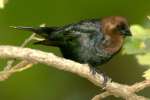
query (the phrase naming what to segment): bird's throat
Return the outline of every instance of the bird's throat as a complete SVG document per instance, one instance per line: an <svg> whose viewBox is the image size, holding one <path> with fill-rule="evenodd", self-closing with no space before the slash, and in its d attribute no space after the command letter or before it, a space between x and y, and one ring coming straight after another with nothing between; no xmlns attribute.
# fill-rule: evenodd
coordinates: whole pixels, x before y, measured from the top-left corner
<svg viewBox="0 0 150 100"><path fill-rule="evenodd" d="M121 48L123 44L123 37L121 36L116 36L118 35L114 36L113 36L108 39L111 39L107 42L106 40L107 43L103 43L105 44L103 45L106 52L110 53L114 53L118 52Z"/></svg>

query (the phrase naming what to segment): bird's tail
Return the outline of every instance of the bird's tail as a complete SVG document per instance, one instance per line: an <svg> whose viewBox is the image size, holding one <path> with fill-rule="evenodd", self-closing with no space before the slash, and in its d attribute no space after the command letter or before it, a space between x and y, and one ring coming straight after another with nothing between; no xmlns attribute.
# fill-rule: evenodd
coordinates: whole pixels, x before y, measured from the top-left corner
<svg viewBox="0 0 150 100"><path fill-rule="evenodd" d="M58 38L56 38L60 36L55 33L56 32L57 32L58 27L40 27L36 28L32 27L16 26L18 27L14 26L9 26L15 29L24 30L33 32L39 35L44 38L44 40L40 40L34 43L35 44L49 45L54 46L58 46L62 45L62 41L61 43Z"/></svg>
<svg viewBox="0 0 150 100"><path fill-rule="evenodd" d="M28 31L34 32L35 33L45 38L49 38L47 37L53 32L57 30L57 28L55 27L32 27L18 26L9 26L15 29L23 30Z"/></svg>

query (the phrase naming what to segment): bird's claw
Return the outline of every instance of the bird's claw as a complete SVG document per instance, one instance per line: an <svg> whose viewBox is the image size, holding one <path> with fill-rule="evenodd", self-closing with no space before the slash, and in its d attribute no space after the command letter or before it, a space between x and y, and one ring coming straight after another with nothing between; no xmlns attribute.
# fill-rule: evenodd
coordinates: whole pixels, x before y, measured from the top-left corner
<svg viewBox="0 0 150 100"><path fill-rule="evenodd" d="M97 71L96 72L96 68L92 67L90 67L90 72L93 74L91 75L95 75Z"/></svg>
<svg viewBox="0 0 150 100"><path fill-rule="evenodd" d="M104 72L101 71L96 69L97 68L91 67L90 68L90 73L91 71L92 75L96 75L94 74L98 73L103 76L103 80L104 78L102 85L102 89L105 89L107 85L108 82L111 82L111 78L107 76Z"/></svg>
<svg viewBox="0 0 150 100"><path fill-rule="evenodd" d="M107 83L111 82L111 78L106 75L105 73L101 72L100 74L102 75L104 80L103 81L102 85L102 89L105 89L107 85Z"/></svg>

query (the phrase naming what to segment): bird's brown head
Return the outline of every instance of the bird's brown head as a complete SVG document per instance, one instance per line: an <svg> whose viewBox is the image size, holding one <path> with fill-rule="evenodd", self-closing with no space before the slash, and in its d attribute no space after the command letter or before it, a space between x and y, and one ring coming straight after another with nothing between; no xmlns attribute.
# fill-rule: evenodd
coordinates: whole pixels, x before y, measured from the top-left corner
<svg viewBox="0 0 150 100"><path fill-rule="evenodd" d="M109 16L111 17L106 17L101 20L101 29L103 33L111 35L120 35L124 37L127 36L131 36L132 35L130 31L128 23L126 19L127 18L125 18L121 16Z"/></svg>
<svg viewBox="0 0 150 100"><path fill-rule="evenodd" d="M131 36L131 34L127 20L123 17L119 16L109 16L111 17L106 17L102 19L100 23L101 23L101 29L100 29L103 34L104 34L105 39L103 43L103 47L105 48L105 51L112 53L112 54L118 51L119 51L123 44L124 37L129 36Z"/></svg>

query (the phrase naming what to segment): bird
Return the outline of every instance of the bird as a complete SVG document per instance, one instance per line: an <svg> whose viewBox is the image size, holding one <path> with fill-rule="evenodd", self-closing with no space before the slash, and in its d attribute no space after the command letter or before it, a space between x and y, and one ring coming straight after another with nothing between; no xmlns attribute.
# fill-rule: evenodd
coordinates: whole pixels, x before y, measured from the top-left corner
<svg viewBox="0 0 150 100"><path fill-rule="evenodd" d="M120 51L124 43L124 39L128 36L132 36L130 29L130 26L126 18L122 16L107 16L107 17L91 19L82 20L78 22L62 26L50 27L46 26L42 27L31 27L21 26L13 27L13 28L22 30L31 31L44 38L44 40L36 42L35 44L40 44L50 46L54 46L59 47L62 53L64 58L70 59L74 61L78 62L82 64L90 64L88 65L93 67L91 68L97 68L97 67L106 63L115 55Z"/></svg>

